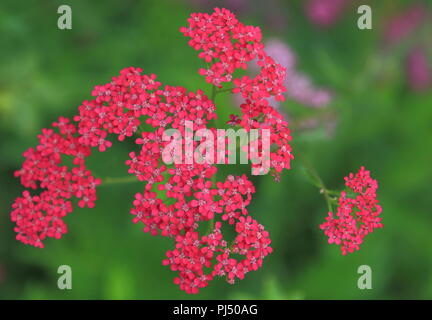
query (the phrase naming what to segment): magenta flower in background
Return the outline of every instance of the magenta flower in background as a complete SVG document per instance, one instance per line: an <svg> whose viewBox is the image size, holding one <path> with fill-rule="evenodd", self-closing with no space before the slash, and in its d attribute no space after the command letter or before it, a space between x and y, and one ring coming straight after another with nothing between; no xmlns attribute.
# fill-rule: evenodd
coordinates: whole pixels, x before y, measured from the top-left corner
<svg viewBox="0 0 432 320"><path fill-rule="evenodd" d="M295 54L290 47L278 39L271 39L266 45L266 50L270 56L287 69L285 81L286 92L285 93L287 97L303 105L316 108L324 107L329 104L332 98L331 94L327 89L315 88L309 77L296 69L297 63L297 59ZM276 106L276 101L269 101L272 102Z"/></svg>
<svg viewBox="0 0 432 320"><path fill-rule="evenodd" d="M289 46L279 39L274 38L268 41L265 47L268 54L271 57L286 69L286 74L284 82L286 89L284 96L305 106L316 108L326 107L332 101L332 95L329 90L315 87L309 77L296 69L297 63L297 59L296 55ZM267 99L272 107L279 108L280 106L280 101L277 101L273 96ZM234 100L237 106L238 105L242 104L244 100L239 94L234 94ZM250 68L255 72L259 69L254 60Z"/></svg>
<svg viewBox="0 0 432 320"><path fill-rule="evenodd" d="M291 49L290 47L280 40L274 38L267 42L266 46L266 50L268 54L276 60L287 69L287 72L291 72L295 68L297 61L296 55Z"/></svg>
<svg viewBox="0 0 432 320"><path fill-rule="evenodd" d="M401 41L411 33L417 28L426 20L427 12L427 8L422 4L418 3L400 12L391 18L390 18L386 25L384 32L384 36L385 42L389 45L393 45Z"/></svg>
<svg viewBox="0 0 432 320"><path fill-rule="evenodd" d="M327 27L332 25L338 21L342 15L350 1L351 0L307 0L305 8L307 16L312 23L318 26L322 26Z"/></svg>
<svg viewBox="0 0 432 320"><path fill-rule="evenodd" d="M293 73L291 76L287 77L286 83L287 91L287 96L300 103L306 106L317 108L325 107L329 104L332 98L331 93L327 90L323 89L315 88L311 82L310 78L303 74L299 73Z"/></svg>
<svg viewBox="0 0 432 320"><path fill-rule="evenodd" d="M391 18L386 23L383 36L385 44L390 48L402 42L415 34L421 35L422 27L430 15L428 8L422 2L418 2L397 13ZM417 44L411 45L408 50L405 62L405 70L406 80L410 88L415 91L424 91L431 87L432 79L431 68L428 62L428 57L427 52L420 44L428 39L417 39Z"/></svg>
<svg viewBox="0 0 432 320"><path fill-rule="evenodd" d="M416 91L422 91L426 90L431 87L432 81L432 71L430 66L428 62L428 58L424 49L419 47L413 49L408 55L406 61L406 74L408 83L411 88Z"/></svg>

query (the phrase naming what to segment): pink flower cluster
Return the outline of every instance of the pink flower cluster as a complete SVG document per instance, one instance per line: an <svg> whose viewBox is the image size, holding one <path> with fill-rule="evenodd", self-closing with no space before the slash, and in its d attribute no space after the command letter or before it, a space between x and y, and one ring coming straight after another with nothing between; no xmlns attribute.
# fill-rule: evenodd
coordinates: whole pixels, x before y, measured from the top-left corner
<svg viewBox="0 0 432 320"><path fill-rule="evenodd" d="M282 92L286 91L284 84L286 70L265 53L262 41L261 30L257 27L244 25L236 19L234 14L227 10L216 8L213 14L200 13L192 14L188 21L190 26L181 28L181 32L187 37L191 38L189 45L199 52L199 57L209 64L209 69L200 69L199 74L206 76L206 81L221 88L223 82L233 82L236 88L233 92L240 92L244 97L255 103L264 103L263 99L273 96L278 100L283 100ZM259 74L253 78L246 76L236 79L232 76L237 69L248 69L248 62L256 59L260 70Z"/></svg>
<svg viewBox="0 0 432 320"><path fill-rule="evenodd" d="M180 30L185 36L190 38L189 45L196 50L200 50L199 58L203 59L206 63L210 64L208 69L200 69L198 72L206 77L206 81L216 86L221 87L223 82L228 82L232 81L234 71L239 68L246 69L248 64L246 63L263 54L263 45L261 41L262 36L259 28L254 26L246 26L239 22L233 13L226 9L222 9L216 8L212 14L202 13L195 13L188 19L189 27L182 27Z"/></svg>
<svg viewBox="0 0 432 320"><path fill-rule="evenodd" d="M140 68L129 67L124 69L107 84L96 86L92 92L93 99L84 101L78 108L78 113L73 119L77 125L62 117L49 129L42 129L37 147L28 149L24 154L25 160L21 169L15 173L25 188L44 190L33 197L27 189L13 204L11 218L16 224L17 239L27 244L42 248L44 239L48 237L60 238L68 230L62 218L73 210L73 199L81 207L94 207L96 198L96 188L101 182L86 167L85 160L94 148L103 153L112 145L108 135L116 135L119 141L138 135L135 141L140 150L131 152L126 163L129 174L146 183L142 192L136 194L131 211L134 223L142 223L144 232L171 238L175 247L166 253L163 263L178 273L173 282L187 293L197 293L216 277L224 277L232 284L249 272L260 268L265 257L272 252L270 236L264 227L250 216L247 208L256 189L246 175L238 176L228 175L224 180L216 181L217 167L210 161L198 162L194 157L170 164L164 161L164 152L172 140L166 138L166 129L175 129L181 134L170 138L178 139L185 148L197 149L199 141L187 139L186 123L192 123L195 130L206 129L210 121L216 118L216 105L200 90L189 92L184 87L162 86L154 74L145 75ZM267 129L270 133L271 152L268 160L273 174L278 180L282 171L289 168L292 159L290 130L283 116L270 105L269 100L284 100L286 69L267 54L261 41L261 32L258 27L242 25L229 10L216 8L212 14L197 13L190 16L188 27L180 29L190 39L189 43L209 66L198 71L219 90L224 82L233 82L233 93L241 94L245 101L241 106L242 117L231 115L230 124L247 129ZM351 199L343 191L336 217L330 212L326 222L321 227L329 237L329 242L341 244L343 253L357 249L364 236L381 225L379 215L381 208L376 200L377 182L370 177L363 167L357 174L346 177L346 185L358 195ZM251 60L256 60L260 72L254 77L233 78L235 69L246 69ZM226 241L228 233L236 233L232 241ZM257 142L253 148L260 150L261 142ZM258 170L259 164L252 164L253 169ZM207 151L201 150L205 159ZM142 131L143 125L150 129ZM68 158L72 164L65 164Z"/></svg>
<svg viewBox="0 0 432 320"><path fill-rule="evenodd" d="M418 2L413 5L409 6L402 11L396 14L388 20L385 26L384 35L384 39L388 45L392 45L396 44L404 39L408 36L425 22L430 14L427 7L421 2Z"/></svg>
<svg viewBox="0 0 432 320"><path fill-rule="evenodd" d="M409 53L406 59L406 69L407 79L410 86L413 90L417 91L421 91L426 90L432 88L432 63L430 63L428 58L427 51L422 47L414 47Z"/></svg>
<svg viewBox="0 0 432 320"><path fill-rule="evenodd" d="M408 46L408 52L405 59L405 71L407 83L413 91L424 91L429 90L432 86L432 65L428 56L427 44L429 40L426 35L432 31L425 28L431 28L426 22L431 19L432 12L423 2L419 1L392 16L386 23L383 36L388 49L393 50L393 46L398 44L407 39L416 32L418 40ZM425 36L418 36L423 34Z"/></svg>
<svg viewBox="0 0 432 320"><path fill-rule="evenodd" d="M278 101L284 100L286 69L265 52L260 28L252 26L247 26L238 21L230 11L216 8L212 14L201 13L193 14L188 20L190 26L181 28L184 35L190 38L189 45L199 52L199 57L209 64L209 69L200 69L200 74L206 76L206 81L222 88L222 82L233 82L234 86L232 92L241 94L246 101L241 106L242 118L231 117L230 124L236 124L248 131L252 129L271 129L270 141L275 151L271 152L269 162L274 174L277 178L283 169L290 169L290 162L293 158L290 145L291 137L288 125L283 116L270 105L268 99L273 98ZM254 77L245 76L238 78L234 78L233 74L236 69L248 69L248 62L255 60L259 68L259 73ZM256 172L258 175L258 165L252 165Z"/></svg>
<svg viewBox="0 0 432 320"><path fill-rule="evenodd" d="M80 114L74 118L79 124L80 142L103 151L112 144L106 139L109 133L115 133L120 141L135 132L145 115L145 122L156 129L152 132L142 132L136 143L142 147L139 153L130 152L130 159L126 161L130 174L147 183L143 192L136 194L131 211L134 223L143 222L145 232L175 238L176 250L166 253L171 259L165 260L163 264L170 264L172 269L179 272L175 282L188 293L196 293L214 277L227 273L229 282L234 283L234 276L242 279L246 272L257 269L262 263L263 258L271 251L269 238L262 226L248 216L245 221L244 217L249 213L246 208L250 202L255 189L246 176L239 177L229 176L225 182L212 182L218 168L208 163L174 164L169 168L162 160L162 152L170 142L163 139L164 130L168 128L177 128L182 135L182 143L186 143L184 121L191 121L196 129L205 128L208 121L216 117L214 104L200 90L196 93L188 93L181 87L161 86L154 76L140 75L141 69L129 68L122 70L119 77L114 77L111 83L96 87L93 92L94 100L85 102L79 109ZM239 230L236 239L229 248L225 240L209 242L217 234L221 238L220 223L216 223L217 228L208 235L200 237L197 229L201 223L218 217ZM209 268L213 257L218 262L214 264L213 271L205 276L203 268ZM241 262L229 257L231 253L246 256ZM198 142L194 140L192 147L196 147ZM229 261L229 266L224 266L225 260ZM205 249L197 247L206 244ZM223 253L225 259L218 258Z"/></svg>
<svg viewBox="0 0 432 320"><path fill-rule="evenodd" d="M171 141L164 139L165 129L177 129L183 146L195 149L199 141L186 142L186 122L193 123L194 130L206 128L210 120L216 118L216 105L200 90L188 93L184 87L162 86L154 74L144 76L141 69L130 67L124 69L107 84L96 86L92 92L93 99L82 103L74 119L77 127L64 118L53 124L61 133L55 133L53 129L44 129L39 138L40 144L24 153L26 159L21 170L16 173L25 187L47 189L37 196L31 196L27 190L13 203L12 220L16 222L17 239L40 248L45 237L60 238L67 230L62 218L72 211L72 197L77 198L79 207L93 207L96 199L96 187L101 181L93 177L90 171L86 169L84 160L94 147L101 153L113 145L108 136L113 133L120 141L139 133L136 143L141 149L137 152L131 152L127 161L128 172L147 184L142 193L136 194L131 211L134 223L143 222L145 232L172 238L176 248L167 252L166 264L179 273L175 281L186 293L196 293L216 276L225 276L230 283L243 278L247 272L258 269L262 264L263 258L271 252L269 235L260 224L249 216L247 208L256 189L246 176L229 176L223 181L215 181L217 169L211 162L184 161L180 164L165 164L162 153ZM289 168L292 157L289 142L291 138L287 124L265 99L270 96L282 97L284 69L264 53L259 28L241 25L230 11L216 8L213 14L193 14L189 20L191 26L181 30L193 38L189 43L195 48L204 50L199 56L209 63L219 58L205 73L208 81L218 87L224 82L231 81L235 69L244 68L251 59L260 57L261 73L256 79L243 79L235 81L248 102L242 106L243 117L234 121L246 128L266 128L271 130L271 143L278 148L271 155L271 163L276 173ZM222 235L222 223L237 234L230 244ZM202 235L197 231L202 223L210 225L209 233ZM63 155L72 157L73 167L61 164ZM140 132L143 125L155 129Z"/></svg>
<svg viewBox="0 0 432 320"><path fill-rule="evenodd" d="M196 93L187 93L185 88L166 86L162 89L154 76L140 75L141 69L127 68L106 85L97 86L93 92L95 99L80 106L80 115L74 118L79 122L80 143L104 150L111 145L106 139L108 133L115 133L121 141L136 131L144 115L146 118L145 122L156 129L152 132L142 132L136 143L142 147L139 153L130 152L130 159L126 161L130 174L147 183L143 192L136 194L131 211L134 223L143 222L145 232L175 238L176 249L167 253L169 259L163 264L170 264L173 270L179 273L175 281L186 293L197 293L199 288L204 287L213 277L227 273L229 282L234 283L234 277L242 278L246 272L254 270L262 264L262 259L271 251L269 238L262 226L248 216L247 209L255 189L246 176L239 177L229 176L225 182L216 182L212 180L217 171L216 167L208 163L174 164L170 167L163 163L162 152L170 142L163 139L164 130L168 128L177 128L182 135L182 143L186 143L184 121L191 121L197 129L204 128L207 122L216 116L214 104L200 90ZM216 229L210 234L201 237L197 230L201 222L206 222L217 218L231 225L235 225L238 235L232 245L228 248L220 230L221 223L216 223ZM210 268L212 258L219 262L214 264L213 271L205 276L203 268ZM246 258L239 262L235 259L229 257L231 253L242 255ZM198 142L194 140L192 147L196 147ZM224 265L225 261L229 261L229 266ZM223 253L224 259L218 258Z"/></svg>
<svg viewBox="0 0 432 320"><path fill-rule="evenodd" d="M142 133L142 138L137 139L137 144L142 144L141 151L138 155L132 151L130 155L131 159L126 162L129 167L129 173L136 175L139 179L147 182L144 192L136 194L131 211L134 223L142 222L144 226L144 232L174 238L176 248L167 252L167 259L163 263L179 273L174 281L180 288L188 293L197 293L199 289L205 287L213 277L227 275L229 283L234 283L235 276L241 280L248 271L256 270L262 263L263 258L271 252L269 235L259 224L248 215L247 208L255 191L253 184L244 175L240 177L230 176L223 182L214 182L217 167L207 163L175 164L170 169L162 163L162 151L169 141L163 141L161 127L152 133ZM221 228L223 221L236 227L237 235L230 247L222 235ZM219 220L209 234L201 236L198 230L200 223L217 220ZM238 262L231 254L243 255L245 258Z"/></svg>
<svg viewBox="0 0 432 320"><path fill-rule="evenodd" d="M287 73L284 84L287 89L285 94L288 98L306 106L317 108L322 108L327 106L332 100L332 95L329 90L315 87L310 78L299 70L297 64L297 58L295 54L289 46L283 42L277 39L272 39L266 43L266 52L287 69ZM272 102L273 105L277 105L277 101Z"/></svg>
<svg viewBox="0 0 432 320"><path fill-rule="evenodd" d="M376 191L378 187L377 181L371 178L370 173L363 166L356 174L350 173L349 176L345 177L346 185L350 190L349 192L343 191L339 198L339 203L337 211L335 215L331 212L329 212L325 222L320 227L328 238L330 244L334 243L341 246L342 254L351 253L359 249L364 237L375 229L383 227L380 215L382 209L377 198Z"/></svg>
<svg viewBox="0 0 432 320"><path fill-rule="evenodd" d="M351 0L308 0L306 3L306 12L309 19L313 23L318 26L327 27L332 25L338 21L342 15L346 8L348 4L350 4Z"/></svg>
<svg viewBox="0 0 432 320"><path fill-rule="evenodd" d="M33 197L28 190L24 191L22 197L18 197L12 206L11 218L16 224L17 240L27 244L42 248L44 246L42 242L46 237L60 238L63 234L67 232L67 228L62 218L73 210L71 199L78 198L78 206L92 208L96 199L96 187L100 184L100 180L93 177L90 171L86 169L85 160L90 154L90 148L81 143L75 126L66 118L61 117L52 125L59 130L58 134L52 129L43 129L39 137L39 144L34 148L30 148L23 153L25 160L21 169L15 172L15 176L20 178L23 187L34 189L40 188L45 190L39 195ZM66 165L62 165L62 161L67 156L72 157L74 167L70 168Z"/></svg>
<svg viewBox="0 0 432 320"><path fill-rule="evenodd" d="M187 93L185 88L166 86L162 88L161 83L156 80L156 75L141 75L142 69L130 67L122 70L118 77L114 77L110 83L95 87L92 93L96 98L90 101L84 101L79 108L79 115L74 118L79 124L80 142L85 145L98 148L102 151L111 146L111 142L106 139L109 134L117 134L119 142L131 136L137 131L142 121L141 116L147 117L145 122L155 128L176 128L180 130L184 127L185 119L195 122L195 128L204 128L207 121L216 117L214 104L199 89L197 93Z"/></svg>
<svg viewBox="0 0 432 320"><path fill-rule="evenodd" d="M209 234L202 236L195 230L197 226L187 226L186 232L175 237L175 249L167 252L167 259L163 260L163 265L170 265L171 270L179 272L174 281L180 288L188 293L197 293L199 289L207 286L209 281L218 276L221 277L226 276L227 281L233 285L236 278L243 279L245 274L261 267L264 257L273 251L270 246L271 241L263 226L249 216L246 207L251 199L251 195L255 190L251 182L244 176L240 177L228 176L226 182L218 182L215 189L203 189L206 196L202 194L191 201L191 207L185 211L181 211L181 217L195 214L200 220L200 212L199 201L206 201L204 207L215 206L215 213L220 214L222 221L227 221L229 225L234 225L237 234L231 245L225 240L221 231L222 223L219 221L215 223L214 227ZM205 215L201 219L206 219ZM171 219L179 219L175 217Z"/></svg>

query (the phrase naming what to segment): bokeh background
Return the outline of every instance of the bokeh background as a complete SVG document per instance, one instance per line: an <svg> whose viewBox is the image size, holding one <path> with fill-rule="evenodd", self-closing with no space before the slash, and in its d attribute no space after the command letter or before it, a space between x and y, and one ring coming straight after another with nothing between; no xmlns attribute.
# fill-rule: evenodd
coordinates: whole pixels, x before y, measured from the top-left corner
<svg viewBox="0 0 432 320"><path fill-rule="evenodd" d="M203 1L196 0L108 1L1 0L0 8L0 299L7 299L226 299L428 299L432 298L432 212L431 208L432 154L432 1L381 0L377 1L324 0L286 1L281 0L253 1L249 0ZM37 143L36 135L59 116L73 116L82 101L89 98L92 86L105 83L121 69L128 66L142 67L146 73L156 73L163 83L186 86L190 90L210 88L196 72L202 63L179 31L191 12L211 10L215 5L233 9L243 22L260 26L275 55L289 67L289 99L278 106L289 120L292 128L294 153L301 150L330 189L343 188L343 177L364 164L380 184L378 195L382 205L384 227L369 235L358 252L343 257L338 247L328 244L319 227L327 212L325 200L317 188L309 182L300 163L294 160L292 170L283 174L278 184L270 175L253 179L258 191L250 207L250 213L265 226L272 236L274 252L265 260L263 268L232 286L221 280L214 281L197 296L187 296L171 282L175 274L160 264L171 244L170 240L143 233L141 227L132 223L129 211L134 194L144 187L138 183L104 186L98 189L99 199L95 209L77 209L66 218L70 232L60 240L48 240L45 249L35 249L16 241L9 215L12 200L23 191L13 173L23 163L22 152ZM95 153L89 163L99 176L121 177L128 174L124 162L134 142L119 143L102 156ZM57 268L65 263L73 269L73 290L57 290ZM357 268L365 263L373 269L373 290L357 289ZM357 8L361 3L370 5L373 12L373 30L359 30ZM73 13L73 30L59 30L57 8L62 4L71 5ZM219 113L224 118L237 110L235 97L218 98Z"/></svg>

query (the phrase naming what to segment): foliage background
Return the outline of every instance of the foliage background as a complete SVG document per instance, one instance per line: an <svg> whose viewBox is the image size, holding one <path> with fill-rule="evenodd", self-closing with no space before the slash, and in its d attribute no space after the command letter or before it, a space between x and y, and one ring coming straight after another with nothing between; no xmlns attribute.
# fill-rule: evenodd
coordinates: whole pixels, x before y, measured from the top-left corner
<svg viewBox="0 0 432 320"><path fill-rule="evenodd" d="M334 133L329 135L322 127L304 132L293 132L293 146L305 153L330 188L342 188L344 176L364 164L380 182L379 198L383 207L384 228L368 236L360 251L343 257L338 247L328 245L318 226L326 215L326 204L318 189L308 182L299 163L294 161L292 170L283 175L281 183L275 183L270 175L253 180L258 189L249 211L272 234L274 252L265 260L263 269L247 275L245 279L232 286L222 280L214 281L197 296L187 296L172 283L174 273L160 263L171 244L170 240L144 234L140 227L131 223L129 209L134 194L143 188L139 183L100 187L98 193L99 199L95 209L78 209L68 216L69 233L60 240L49 240L44 250L23 245L14 239L13 225L9 219L10 205L22 189L12 173L22 164L22 152L37 142L36 135L60 115L73 116L80 102L89 98L92 86L106 82L122 68L129 66L143 67L145 73L156 73L162 82L186 87L191 90L210 87L197 73L201 63L179 30L191 12L210 9L205 1L168 0L80 1L30 0L26 1L1 0L0 8L0 299L161 299L192 298L211 299L239 298L276 299L417 299L432 298L432 218L430 206L432 171L430 167L432 156L432 90L419 93L409 90L404 75L403 46L383 55L381 35L385 19L414 1L379 0L366 2L373 7L374 30L361 32L357 27L356 6L350 7L334 26L327 28L314 27L305 17L303 1L248 1L238 13L243 22L260 25L265 37L277 37L288 43L298 56L299 68L310 76L316 84L331 88L335 95L331 108L336 120ZM100 176L123 177L128 173L124 162L133 144L129 141L115 146L102 156L94 153L90 165ZM57 267L64 263L73 268L73 289L65 292L57 289ZM57 29L57 7L68 3L73 9L73 30ZM365 263L373 268L373 290L359 290L357 268ZM229 98L217 100L221 114L235 113L235 106ZM283 106L284 110L301 116L310 111L288 100ZM232 1L219 1L220 6L230 7ZM432 41L430 32L425 39Z"/></svg>

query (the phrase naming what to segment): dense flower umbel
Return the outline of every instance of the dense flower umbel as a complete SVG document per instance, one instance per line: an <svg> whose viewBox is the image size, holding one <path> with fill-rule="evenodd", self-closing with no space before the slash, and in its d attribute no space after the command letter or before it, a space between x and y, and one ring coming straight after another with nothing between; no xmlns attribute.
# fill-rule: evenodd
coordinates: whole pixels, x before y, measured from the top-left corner
<svg viewBox="0 0 432 320"><path fill-rule="evenodd" d="M12 220L16 222L17 240L42 248L45 237L60 238L67 230L62 218L72 211L72 197L78 198L78 205L92 207L96 198L96 186L101 183L86 168L84 160L93 148L103 152L112 145L108 135L113 134L121 141L138 133L139 128L146 124L154 129L141 133L136 141L141 150L129 154L130 159L126 161L130 173L146 184L142 193L136 194L131 211L134 223L143 223L145 232L172 238L176 248L167 252L165 263L179 273L174 282L188 293L196 293L215 277L224 275L229 283L242 279L247 272L258 269L262 264L263 258L271 252L269 235L260 224L249 216L247 208L256 189L246 176L229 176L223 181L215 181L217 169L210 161L196 161L168 164L163 161L163 152L170 142L163 138L165 129L177 129L181 134L181 144L195 149L199 141L187 142L185 138L185 123L191 121L195 130L207 128L209 121L217 117L215 104L201 91L189 92L183 87L163 86L154 75L141 74L142 69L131 67L124 69L107 84L96 86L92 92L93 99L82 103L75 118L77 127L64 118L53 124L61 133L55 133L53 129L44 129L39 137L40 145L23 153L26 159L21 170L16 172L25 188L43 188L41 195L33 196L27 191L13 203ZM215 9L214 14L193 14L189 20L190 28L182 28L183 33L192 38L190 43L196 50L203 49L199 56L212 65L206 70L201 70L208 82L220 87L223 82L235 81L236 90L244 96L246 103L242 105L243 118L231 117L232 122L247 129L262 128L270 129L273 150L270 155L274 175L290 167L291 158L290 132L281 115L268 104L267 98L283 99L285 70L264 53L259 28L240 24L232 13L224 9ZM251 59L258 59L262 72L255 78L233 79L233 70L246 67ZM222 223L231 227L237 233L231 244L222 236ZM209 233L201 235L197 229L203 222L212 226ZM62 164L62 155L73 157L73 168Z"/></svg>
<svg viewBox="0 0 432 320"><path fill-rule="evenodd" d="M329 238L328 242L337 244L341 246L342 254L351 253L358 249L364 237L375 229L384 227L379 216L382 210L376 197L376 191L378 187L377 181L370 178L370 172L361 167L355 175L350 172L349 176L345 177L346 185L351 191L347 192L343 191L339 198L339 205L336 214L329 212L325 222L320 227ZM354 192L353 196L349 195Z"/></svg>
<svg viewBox="0 0 432 320"><path fill-rule="evenodd" d="M188 92L184 87L163 86L154 75L141 74L142 69L131 67L124 69L107 84L96 86L92 92L93 100L82 102L74 119L76 126L63 117L53 124L54 129L42 129L37 147L28 149L24 154L25 160L21 169L15 173L25 188L42 189L40 195L31 195L27 189L13 204L11 218L16 224L17 240L41 248L46 237L60 238L68 230L62 218L73 210L72 200L76 199L79 207L94 207L96 198L96 187L101 183L86 167L85 161L94 147L101 153L112 145L108 135L113 134L121 141L137 133L144 123L154 129L140 132L136 143L141 149L137 152L131 152L126 163L129 173L146 183L143 192L136 194L131 211L134 223L143 223L144 232L173 239L174 248L168 251L162 263L178 273L174 281L186 293L196 293L216 277L225 277L230 284L261 267L265 256L272 252L270 236L264 227L250 216L247 208L256 189L245 175L239 176L228 175L224 181L216 181L217 168L209 161L200 162L193 158L179 163L168 164L163 160L165 148L170 142L165 139L164 131L171 128L179 130L182 145L193 150L198 146L198 140L187 141L185 124L191 122L195 130L207 128L208 122L217 117L215 104L202 91ZM259 27L242 25L227 9L215 9L212 14L193 13L189 20L189 27L180 29L190 39L189 44L200 52L199 56L208 64L208 68L199 70L208 82L220 88L224 83L232 82L233 92L242 95L244 102L241 106L242 117L231 115L229 124L247 129L269 129L271 148L269 162L273 174L278 180L281 170L289 169L292 158L290 143L291 137L287 122L269 103L284 99L284 82L286 69L277 63L264 51ZM343 192L339 200L340 205L334 218L332 211L322 227L330 241L341 245L343 254L358 249L364 236L376 228L382 227L379 216L381 209L376 198L377 182L371 179L368 172L362 168L359 172L346 178L346 185L357 195L353 199ZM246 69L251 60L256 60L260 72L254 77L245 76L234 79L235 69ZM233 241L228 242L224 236L230 226L236 234ZM209 232L202 234L200 227L203 223L209 226ZM72 165L62 164L65 157L72 157ZM260 141L252 147L261 150ZM203 150L204 160L210 154ZM251 164L258 171L258 164Z"/></svg>
<svg viewBox="0 0 432 320"><path fill-rule="evenodd" d="M184 127L185 120L193 121L196 129L205 127L206 122L216 117L214 104L200 91L187 93L186 89L181 87L162 86L156 79L156 75L141 75L142 69L130 67L122 70L119 76L113 78L111 82L100 86L96 86L92 93L96 98L90 101L85 101L79 108L79 116L74 117L79 123L80 142L91 147L98 147L100 151L105 151L112 143L106 139L108 134L112 133L116 134L121 142L135 133L145 117L145 122L155 128L176 128L180 130Z"/></svg>
<svg viewBox="0 0 432 320"><path fill-rule="evenodd" d="M96 186L100 184L100 180L93 177L85 165L85 158L90 155L90 148L81 144L76 133L76 127L66 118L61 117L52 126L58 128L59 134L52 129L43 129L39 137L39 143L36 148L29 148L24 154L25 160L21 169L15 172L15 176L20 177L23 186L33 189L41 188L45 190L39 196L31 196L29 191L24 191L22 197L18 197L12 207L11 218L16 224L17 239L24 243L38 247L43 247L42 241L47 237L60 238L67 230L62 218L73 210L71 199L77 198L79 207L93 207L96 199ZM62 156L73 156L73 169L62 164Z"/></svg>
<svg viewBox="0 0 432 320"><path fill-rule="evenodd" d="M217 173L217 168L209 163L172 164L168 166L162 161L163 151L170 142L163 139L164 130L168 128L177 128L182 134L182 144L186 144L184 136L185 132L184 124L186 120L193 122L195 128L205 128L208 121L215 117L215 106L202 92L188 93L184 88L167 86L162 90L159 84L149 90L147 86L148 76L141 76L139 69L129 68L122 71L120 77L114 78L112 83L97 87L93 93L97 98L80 106L80 115L75 118L80 124L81 143L97 147L103 152L109 145L105 132L117 134L120 140L125 137L118 128L119 119L126 118L131 126L129 132L134 132L145 114L147 118L146 122L157 129L152 132L142 132L136 143L142 147L139 153L131 152L126 163L129 167L129 173L135 175L139 180L147 182L144 192L136 194L131 211L134 223L143 222L145 232L175 238L177 249L167 253L169 259L163 262L171 265L172 269L180 273L174 282L188 293L197 293L199 288L204 287L214 276L228 274L228 282L233 283L235 277L242 278L245 273L255 269L262 264L262 258L272 251L269 246L270 240L263 227L249 217L244 220L248 213L247 209L255 189L246 176L236 177L230 176L223 182L213 182L212 178ZM198 243L204 243L213 237L213 233L205 236L200 236L196 230L201 222L213 220L219 216L220 220L235 226L238 235L231 247L222 239L224 246L214 243L207 248L199 248ZM242 255L246 258L237 263L235 259L229 257L231 252ZM189 246L183 245L182 250L178 251L179 241L183 243L191 242ZM221 267L225 260L229 261L229 267ZM221 237L220 223L215 223ZM133 104L149 106L140 109ZM202 268L211 270L205 275ZM193 149L199 143L193 140ZM222 251L225 258L218 258ZM127 128L127 121L122 122ZM142 99L140 102L130 100ZM129 94L133 89L134 95Z"/></svg>
<svg viewBox="0 0 432 320"><path fill-rule="evenodd" d="M200 288L207 286L209 281L218 276L226 276L227 281L233 285L236 278L243 279L245 274L250 271L257 270L262 264L263 258L272 251L270 246L271 241L263 226L249 216L246 207L250 201L254 188L245 176L241 177L229 176L224 183L218 181L216 189L209 190L210 195L204 207L215 206L217 214L222 211L222 220L234 225L237 235L230 246L224 238L221 231L222 223L217 221L212 232L202 237L195 229L195 225L191 223L185 226L186 233L175 236L176 249L167 252L167 259L162 262L166 265L170 265L171 269L178 272L178 277L173 281L188 293L197 293ZM193 200L192 207L182 211L181 217L194 215L198 218L203 215L193 204L197 200ZM243 257L239 260L234 258L233 254ZM169 217L174 221L179 218ZM191 216L190 220L195 219ZM206 216L204 212L204 220Z"/></svg>
<svg viewBox="0 0 432 320"><path fill-rule="evenodd" d="M185 36L191 38L189 45L199 52L199 56L210 66L206 69L201 69L200 74L206 76L206 81L221 88L224 82L233 82L234 88L232 92L241 94L246 101L241 106L242 116L239 122L230 121L231 124L238 124L246 130L255 129L271 129L270 139L273 150L270 154L270 165L277 178L282 170L290 168L290 162L293 158L290 145L291 137L288 125L283 116L269 104L269 100L283 101L286 89L284 85L286 70L283 66L275 62L273 58L266 54L262 40L261 30L257 27L243 25L229 10L216 8L211 15L204 13L192 14L188 20L189 26L181 29ZM239 69L248 69L248 62L255 60L259 68L259 73L254 77L245 76L238 78L234 78L234 70ZM258 165L251 165L254 169L258 170Z"/></svg>

